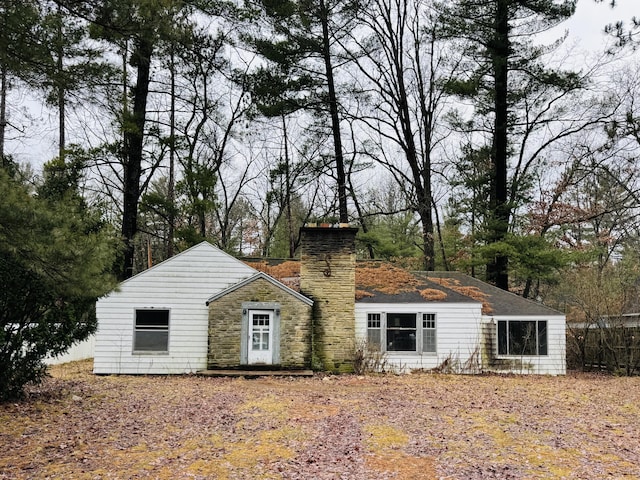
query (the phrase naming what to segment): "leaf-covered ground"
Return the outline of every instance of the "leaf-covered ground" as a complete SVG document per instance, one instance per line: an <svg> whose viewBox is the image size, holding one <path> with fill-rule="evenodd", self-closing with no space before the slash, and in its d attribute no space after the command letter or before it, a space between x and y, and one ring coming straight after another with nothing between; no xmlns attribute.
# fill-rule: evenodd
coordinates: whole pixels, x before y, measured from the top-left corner
<svg viewBox="0 0 640 480"><path fill-rule="evenodd" d="M186 376L176 377L92 376L90 361L53 367L53 377L40 387L31 390L27 400L0 405L0 479L28 478L119 479L139 478L288 479L524 479L545 478L606 479L640 478L640 379L579 375L556 378L549 377L428 375L259 379L253 380Z"/></svg>

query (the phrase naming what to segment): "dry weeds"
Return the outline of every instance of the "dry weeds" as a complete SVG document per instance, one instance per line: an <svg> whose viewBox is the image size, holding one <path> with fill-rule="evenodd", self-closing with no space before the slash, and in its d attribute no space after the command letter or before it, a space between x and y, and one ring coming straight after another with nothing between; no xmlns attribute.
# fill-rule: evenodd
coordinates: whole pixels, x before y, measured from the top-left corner
<svg viewBox="0 0 640 480"><path fill-rule="evenodd" d="M53 377L40 387L32 389L27 400L0 405L0 479L54 478L95 479L147 478L282 479L556 479L640 479L640 379L579 375L556 378L550 377L429 375L316 377L309 379L221 379L196 377L92 376L90 361L52 368Z"/></svg>

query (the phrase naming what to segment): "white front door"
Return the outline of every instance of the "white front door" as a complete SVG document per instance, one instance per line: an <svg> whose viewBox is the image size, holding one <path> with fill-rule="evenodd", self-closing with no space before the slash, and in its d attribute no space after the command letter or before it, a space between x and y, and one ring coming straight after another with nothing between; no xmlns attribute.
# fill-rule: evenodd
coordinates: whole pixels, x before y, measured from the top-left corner
<svg viewBox="0 0 640 480"><path fill-rule="evenodd" d="M249 315L248 364L272 364L273 354L273 311L267 310L250 310Z"/></svg>

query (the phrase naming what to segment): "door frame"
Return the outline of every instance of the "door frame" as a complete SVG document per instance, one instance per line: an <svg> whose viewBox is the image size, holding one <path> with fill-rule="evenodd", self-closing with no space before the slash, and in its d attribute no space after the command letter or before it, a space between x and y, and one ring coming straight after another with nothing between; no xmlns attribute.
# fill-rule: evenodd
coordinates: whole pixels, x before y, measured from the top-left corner
<svg viewBox="0 0 640 480"><path fill-rule="evenodd" d="M267 364L276 365L280 365L280 304L276 302L242 302L242 317L240 347L240 365L249 365L249 350L250 346L249 337L250 328L249 324L250 318L250 312L258 310L270 312L272 317L271 341L272 351L272 356L271 361Z"/></svg>
<svg viewBox="0 0 640 480"><path fill-rule="evenodd" d="M248 344L247 359L249 365L270 365L273 361L274 318L275 314L274 310L253 309L249 309L248 314L249 319L248 324L248 335L247 340ZM260 349L254 350L253 337L256 333L260 333ZM266 325L254 325L256 316L265 317L268 321ZM266 333L267 335L266 349L262 349L262 336Z"/></svg>

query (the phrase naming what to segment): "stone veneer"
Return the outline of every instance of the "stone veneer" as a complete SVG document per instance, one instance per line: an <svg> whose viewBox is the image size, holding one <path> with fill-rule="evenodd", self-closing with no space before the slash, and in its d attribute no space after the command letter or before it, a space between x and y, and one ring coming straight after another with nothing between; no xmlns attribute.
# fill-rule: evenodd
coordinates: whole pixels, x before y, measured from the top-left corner
<svg viewBox="0 0 640 480"><path fill-rule="evenodd" d="M355 332L355 238L358 228L326 228L304 227L301 231L301 244L300 287L301 293L314 301L313 313L314 319L313 339L315 360L319 362L323 370L335 372L348 372L353 370L353 363Z"/></svg>
<svg viewBox="0 0 640 480"><path fill-rule="evenodd" d="M241 342L243 311L243 303L250 302L277 303L280 310L280 353L278 366L285 368L309 368L311 364L311 307L286 291L264 279L260 278L209 303L209 340L208 363L209 368L223 368L238 367L241 363Z"/></svg>

